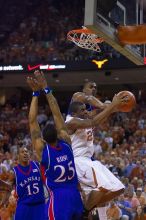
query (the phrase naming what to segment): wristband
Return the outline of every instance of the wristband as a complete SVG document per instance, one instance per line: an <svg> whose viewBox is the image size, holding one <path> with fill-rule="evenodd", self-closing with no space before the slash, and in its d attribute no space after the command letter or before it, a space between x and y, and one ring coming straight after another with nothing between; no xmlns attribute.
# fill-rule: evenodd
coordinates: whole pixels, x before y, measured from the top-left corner
<svg viewBox="0 0 146 220"><path fill-rule="evenodd" d="M45 87L47 88L43 89L43 91L46 95L52 92L52 91L49 87Z"/></svg>
<svg viewBox="0 0 146 220"><path fill-rule="evenodd" d="M38 97L40 95L40 91L33 91L32 96L34 96Z"/></svg>

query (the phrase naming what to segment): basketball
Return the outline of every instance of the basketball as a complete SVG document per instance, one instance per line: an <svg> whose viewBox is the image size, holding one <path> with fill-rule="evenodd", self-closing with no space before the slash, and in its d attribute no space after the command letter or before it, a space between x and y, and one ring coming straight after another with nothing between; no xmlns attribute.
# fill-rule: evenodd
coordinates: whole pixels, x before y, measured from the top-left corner
<svg viewBox="0 0 146 220"><path fill-rule="evenodd" d="M120 112L128 112L133 111L131 110L135 107L136 103L136 100L134 94L129 91L122 91L117 94L118 95L123 96L123 95L127 96L128 99L127 102L121 104L118 109L119 109Z"/></svg>

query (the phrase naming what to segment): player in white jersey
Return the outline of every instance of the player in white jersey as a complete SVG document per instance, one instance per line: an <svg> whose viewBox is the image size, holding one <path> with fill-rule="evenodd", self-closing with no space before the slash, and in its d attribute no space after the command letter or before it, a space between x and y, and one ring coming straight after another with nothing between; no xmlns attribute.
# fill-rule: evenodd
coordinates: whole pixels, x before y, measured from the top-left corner
<svg viewBox="0 0 146 220"><path fill-rule="evenodd" d="M88 110L89 116L90 118L94 117L97 113L97 109L104 109L112 102L108 100L109 101L104 102L104 103L99 100L96 96L97 90L97 86L95 82L91 81L88 82L84 84L82 92L77 92L73 94L72 99L71 101L73 102L78 101L83 103L86 104L86 109ZM99 208L98 206L98 213L100 220L102 219L106 220L106 210L107 208L105 204L104 204ZM93 149L93 147L89 149Z"/></svg>
<svg viewBox="0 0 146 220"><path fill-rule="evenodd" d="M93 156L93 137L92 128L100 124L114 112L115 112L120 103L127 101L125 97L120 97L115 95L111 104L108 105L102 112L97 115L92 119L88 119L88 112L84 103L78 102L72 102L69 108L70 115L67 116L66 122L70 135L72 141L72 145L75 161L76 168L78 177L82 190L86 196L85 206L89 211L96 206L102 205L104 203L111 200L122 193L124 189L124 185L103 165L98 161L92 161L91 157Z"/></svg>
<svg viewBox="0 0 146 220"><path fill-rule="evenodd" d="M71 135L70 136L73 144L72 149L73 149L74 157L81 157L79 156L87 157L91 158L94 152L93 139L93 135L92 128L87 128L83 129L80 129L76 130L76 132ZM67 121L69 121L73 119L73 117L68 115L67 117ZM81 118L80 120L82 120Z"/></svg>

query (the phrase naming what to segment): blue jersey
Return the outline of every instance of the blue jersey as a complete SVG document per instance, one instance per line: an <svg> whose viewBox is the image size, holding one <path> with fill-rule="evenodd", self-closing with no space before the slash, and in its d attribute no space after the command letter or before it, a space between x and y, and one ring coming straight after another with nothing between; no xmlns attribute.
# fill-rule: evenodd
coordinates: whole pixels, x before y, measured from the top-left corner
<svg viewBox="0 0 146 220"><path fill-rule="evenodd" d="M16 179L16 192L18 196L18 205L19 203L28 204L33 204L42 203L45 201L44 194L43 184L40 172L39 165L39 164L33 161L31 161L29 165L24 167L19 164L15 167L13 168Z"/></svg>
<svg viewBox="0 0 146 220"><path fill-rule="evenodd" d="M48 145L46 145L43 150L42 158L42 162L41 163L44 168L46 180L46 184L49 189L52 190L56 188L66 188L73 187L77 188L78 183L77 176L76 172L75 167L72 149L70 145L66 142L59 140L57 146L55 147Z"/></svg>

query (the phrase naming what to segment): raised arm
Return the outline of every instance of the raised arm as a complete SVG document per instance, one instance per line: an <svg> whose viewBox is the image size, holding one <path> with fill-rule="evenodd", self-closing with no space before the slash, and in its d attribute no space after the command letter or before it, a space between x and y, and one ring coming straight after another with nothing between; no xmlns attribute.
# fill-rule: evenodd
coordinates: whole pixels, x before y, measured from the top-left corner
<svg viewBox="0 0 146 220"><path fill-rule="evenodd" d="M78 93L74 93L72 99L72 101L76 101L83 102L85 104L90 104L90 105L95 107L96 108L103 109L107 107L107 105L103 103L98 99L92 95L88 95L83 92L76 92Z"/></svg>
<svg viewBox="0 0 146 220"><path fill-rule="evenodd" d="M115 95L111 104L108 105L107 108L106 108L92 119L86 119L82 120L78 118L73 118L71 121L67 122L67 126L70 131L72 131L78 129L88 128L95 127L102 123L114 112L115 112L115 111L119 105L121 103L127 100L125 99L127 98L118 96Z"/></svg>
<svg viewBox="0 0 146 220"><path fill-rule="evenodd" d="M68 142L69 143L71 143L70 137L67 130L65 123L56 99L53 95L48 85L43 73L38 71L35 71L35 76L41 88L44 92L46 95L47 100L51 110L55 123L56 128L57 130L58 136L59 138L64 140Z"/></svg>
<svg viewBox="0 0 146 220"><path fill-rule="evenodd" d="M28 77L27 80L28 85L29 85L33 92L32 100L30 105L29 116L29 123L31 138L33 147L36 151L37 155L37 159L40 161L41 161L42 153L44 145L44 143L42 139L41 132L37 119L38 111L38 104L39 86L37 82L34 78L30 77Z"/></svg>

